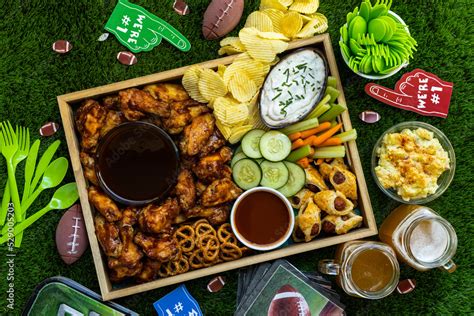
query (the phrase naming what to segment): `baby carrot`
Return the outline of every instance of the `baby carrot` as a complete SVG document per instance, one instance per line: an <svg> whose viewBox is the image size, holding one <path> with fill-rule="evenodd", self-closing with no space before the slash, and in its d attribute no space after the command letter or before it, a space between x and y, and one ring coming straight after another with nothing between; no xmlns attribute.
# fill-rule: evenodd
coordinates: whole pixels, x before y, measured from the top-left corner
<svg viewBox="0 0 474 316"><path fill-rule="evenodd" d="M301 132L297 132L289 135L288 136L291 141L294 141L298 139L299 138L301 138Z"/></svg>
<svg viewBox="0 0 474 316"><path fill-rule="evenodd" d="M314 147L315 146L319 146L324 142L330 138L342 127L342 123L340 123L326 131L319 135L317 137L313 142Z"/></svg>
<svg viewBox="0 0 474 316"><path fill-rule="evenodd" d="M308 157L304 157L306 158L303 158L297 161L297 164L301 166L303 168L307 168L309 166L310 162L309 158Z"/></svg>
<svg viewBox="0 0 474 316"><path fill-rule="evenodd" d="M337 137L331 137L319 145L319 147L330 146L334 146L343 144L342 143L342 139Z"/></svg>
<svg viewBox="0 0 474 316"><path fill-rule="evenodd" d="M301 132L300 133L300 138L304 139L316 134L322 131L324 131L330 128L331 127L331 123L329 122L323 122L325 123L321 123L318 127Z"/></svg>
<svg viewBox="0 0 474 316"><path fill-rule="evenodd" d="M292 144L291 149L293 150L303 146L304 145L304 141L302 139L299 139L295 140Z"/></svg>
<svg viewBox="0 0 474 316"><path fill-rule="evenodd" d="M306 145L310 145L314 142L317 137L313 135L314 136L311 136L303 140L303 146Z"/></svg>

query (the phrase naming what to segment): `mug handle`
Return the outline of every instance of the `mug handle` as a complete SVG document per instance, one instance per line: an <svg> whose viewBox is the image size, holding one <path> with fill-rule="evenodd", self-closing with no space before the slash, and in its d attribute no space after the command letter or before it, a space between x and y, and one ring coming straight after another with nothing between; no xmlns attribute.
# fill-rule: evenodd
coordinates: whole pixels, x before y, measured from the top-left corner
<svg viewBox="0 0 474 316"><path fill-rule="evenodd" d="M450 273L454 272L457 268L457 265L451 260L450 259L447 263L439 267L440 269L445 271L449 273Z"/></svg>
<svg viewBox="0 0 474 316"><path fill-rule="evenodd" d="M327 259L319 261L318 265L318 269L321 273L329 275L338 275L340 271L340 266L338 263L331 259Z"/></svg>

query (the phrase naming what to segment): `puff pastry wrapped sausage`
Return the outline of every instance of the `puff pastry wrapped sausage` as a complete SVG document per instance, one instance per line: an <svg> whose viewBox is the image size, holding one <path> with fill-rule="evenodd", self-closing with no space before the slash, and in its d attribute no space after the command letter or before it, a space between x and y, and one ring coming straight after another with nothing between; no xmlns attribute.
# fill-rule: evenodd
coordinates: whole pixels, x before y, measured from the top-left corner
<svg viewBox="0 0 474 316"><path fill-rule="evenodd" d="M319 171L321 174L324 180L329 180L330 175L335 167L338 167L345 170L349 170L347 166L344 162L343 158L334 158L330 163L324 162L319 166Z"/></svg>
<svg viewBox="0 0 474 316"><path fill-rule="evenodd" d="M300 190L297 194L292 197L291 196L290 202L293 208L298 209L300 209L308 200L313 198L314 193L308 189L304 188L305 189Z"/></svg>
<svg viewBox="0 0 474 316"><path fill-rule="evenodd" d="M357 184L355 175L350 171L342 168L338 166L334 166L333 170L330 174L329 179L333 187L338 191L344 194L345 196L353 201L357 201L358 196L357 195Z"/></svg>
<svg viewBox="0 0 474 316"><path fill-rule="evenodd" d="M314 195L314 202L325 212L330 215L334 215L339 216L346 215L352 211L354 206L352 202L342 193L338 191L327 190L319 192Z"/></svg>
<svg viewBox="0 0 474 316"><path fill-rule="evenodd" d="M322 219L322 230L327 233L345 234L349 231L354 228L359 227L363 220L363 217L356 214L352 212L344 216L328 215Z"/></svg>
<svg viewBox="0 0 474 316"><path fill-rule="evenodd" d="M312 167L313 166L308 166L308 167L304 169L306 177L306 182L305 187L315 193L325 190L329 190L323 178L316 168Z"/></svg>
<svg viewBox="0 0 474 316"><path fill-rule="evenodd" d="M301 207L297 216L295 219L295 228L293 233L293 237L294 241L298 242L303 241L309 242L318 235L321 231L321 211L311 198L309 199L306 204Z"/></svg>

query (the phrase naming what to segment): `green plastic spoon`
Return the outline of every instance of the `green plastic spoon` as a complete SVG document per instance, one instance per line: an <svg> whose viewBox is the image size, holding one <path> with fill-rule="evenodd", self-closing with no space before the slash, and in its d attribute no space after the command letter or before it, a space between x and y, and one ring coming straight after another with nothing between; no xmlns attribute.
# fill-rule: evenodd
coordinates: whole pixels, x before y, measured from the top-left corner
<svg viewBox="0 0 474 316"><path fill-rule="evenodd" d="M30 191L28 195L29 196L33 193L36 188L36 186L50 163L52 159L60 144L60 140L57 140L51 144L46 150L40 159L35 172L35 175L31 183L30 187Z"/></svg>
<svg viewBox="0 0 474 316"><path fill-rule="evenodd" d="M25 214L26 211L41 193L43 191L46 189L53 188L59 185L62 181L66 175L69 163L67 159L63 157L60 157L55 160L49 165L45 171L41 182L37 189L32 193L22 206L22 210Z"/></svg>
<svg viewBox="0 0 474 316"><path fill-rule="evenodd" d="M37 212L16 225L14 228L13 234L4 234L0 239L0 244L5 243L9 239L23 231L35 222L44 215L50 211L55 209L59 210L66 209L72 206L77 200L79 196L78 193L76 183L72 182L74 183L69 183L62 186L56 190L52 198L46 207Z"/></svg>

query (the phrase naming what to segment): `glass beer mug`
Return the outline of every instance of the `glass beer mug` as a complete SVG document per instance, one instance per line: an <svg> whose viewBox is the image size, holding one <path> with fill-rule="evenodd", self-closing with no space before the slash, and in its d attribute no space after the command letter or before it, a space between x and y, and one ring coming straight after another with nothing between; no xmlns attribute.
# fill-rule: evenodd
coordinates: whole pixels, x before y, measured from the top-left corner
<svg viewBox="0 0 474 316"><path fill-rule="evenodd" d="M379 299L387 296L393 292L397 286L399 281L399 266L395 253L391 247L381 242L367 241L351 241L338 246L334 260L323 260L319 262L318 268L321 273L332 275L337 275L336 282L347 294L358 297L369 299Z"/></svg>
<svg viewBox="0 0 474 316"><path fill-rule="evenodd" d="M413 205L402 205L398 207L385 219L380 228L379 237L382 241L393 247L399 259L414 268L420 271L425 271L434 268L440 268L449 272L455 272L456 266L452 260L457 248L457 236L451 224L431 209L425 206Z"/></svg>

